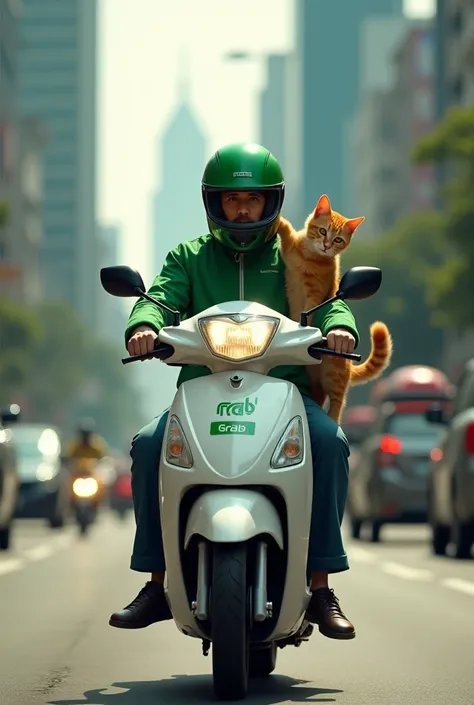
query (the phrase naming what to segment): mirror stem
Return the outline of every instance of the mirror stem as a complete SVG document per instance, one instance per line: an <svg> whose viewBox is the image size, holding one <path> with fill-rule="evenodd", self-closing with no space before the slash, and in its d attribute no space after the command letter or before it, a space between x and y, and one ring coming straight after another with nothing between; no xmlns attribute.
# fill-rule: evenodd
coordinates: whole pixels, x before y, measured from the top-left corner
<svg viewBox="0 0 474 705"><path fill-rule="evenodd" d="M308 324L307 320L309 316L317 310L333 302L344 298L343 292L337 292L336 295L309 310L302 312L300 316L300 327L306 327Z"/></svg>
<svg viewBox="0 0 474 705"><path fill-rule="evenodd" d="M166 305L150 296L145 292L140 289L141 288L135 287L135 293L141 297L152 303L153 303L163 310L164 310L173 315L173 326L180 326L180 312L172 309Z"/></svg>

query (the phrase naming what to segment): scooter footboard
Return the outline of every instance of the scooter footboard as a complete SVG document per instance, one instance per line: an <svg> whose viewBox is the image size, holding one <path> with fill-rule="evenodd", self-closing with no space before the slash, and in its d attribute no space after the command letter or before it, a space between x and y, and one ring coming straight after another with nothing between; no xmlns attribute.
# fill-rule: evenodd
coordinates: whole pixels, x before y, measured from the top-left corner
<svg viewBox="0 0 474 705"><path fill-rule="evenodd" d="M202 495L192 508L188 518L185 535L185 549L194 535L199 535L213 543L228 543L245 542L259 535L266 534L272 537L280 549L284 548L283 528L281 520L275 507L268 498L256 491L236 488L211 490Z"/></svg>

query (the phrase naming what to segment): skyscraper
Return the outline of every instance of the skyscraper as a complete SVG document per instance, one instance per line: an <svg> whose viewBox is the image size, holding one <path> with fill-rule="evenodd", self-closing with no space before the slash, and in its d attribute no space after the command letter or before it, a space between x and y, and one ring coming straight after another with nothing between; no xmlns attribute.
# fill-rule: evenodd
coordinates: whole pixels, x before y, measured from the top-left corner
<svg viewBox="0 0 474 705"><path fill-rule="evenodd" d="M331 0L323 3L312 0L296 0L296 51L298 59L295 81L299 82L299 91L301 102L299 118L294 120L293 128L296 152L300 154L302 182L301 218L305 217L313 207L318 196L325 192L329 194L336 208L341 208L344 199L343 158L345 122L354 112L359 91L358 43L360 23L369 16L402 16L402 0Z"/></svg>
<svg viewBox="0 0 474 705"><path fill-rule="evenodd" d="M152 247L153 277L161 270L166 254L184 240L196 238L208 232L201 192L201 179L205 164L208 158L205 134L192 108L186 67L183 65L179 88L177 105L168 124L159 139L161 145L160 182L160 189L153 201L153 216ZM177 368L169 368L154 361L140 366L139 372L143 394L147 401L150 415L156 415L170 403L176 389Z"/></svg>
<svg viewBox="0 0 474 705"><path fill-rule="evenodd" d="M208 231L201 193L201 178L208 156L206 152L206 137L194 113L191 105L187 77L183 73L180 83L177 106L160 139L161 145L161 188L154 200L153 257L155 273L160 270L167 252L184 240L197 237Z"/></svg>
<svg viewBox="0 0 474 705"><path fill-rule="evenodd" d="M295 174L292 174L292 165L295 157L291 152L293 146L291 127L295 114L296 107L291 95L291 74L294 58L291 54L276 54L268 56L267 62L267 82L260 96L260 114L259 139L260 143L271 151L281 164L285 177L285 199L283 209L284 215L292 221L298 214L298 205L299 190Z"/></svg>
<svg viewBox="0 0 474 705"><path fill-rule="evenodd" d="M95 146L96 114L96 0L70 0L64 3L53 0L24 0L21 22L20 92L22 114L38 117L49 129L49 142L44 154L44 236L41 258L47 297L65 300L75 306L85 322L92 327L96 325L96 288L94 281L97 277Z"/></svg>

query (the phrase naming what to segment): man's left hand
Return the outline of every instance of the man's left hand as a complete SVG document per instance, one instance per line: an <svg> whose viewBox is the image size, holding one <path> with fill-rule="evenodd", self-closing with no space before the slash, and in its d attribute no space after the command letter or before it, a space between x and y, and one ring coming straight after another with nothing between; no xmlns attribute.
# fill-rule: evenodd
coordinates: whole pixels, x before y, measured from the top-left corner
<svg viewBox="0 0 474 705"><path fill-rule="evenodd" d="M354 351L356 341L353 335L348 330L342 329L332 329L327 335L327 348L337 352L350 353Z"/></svg>

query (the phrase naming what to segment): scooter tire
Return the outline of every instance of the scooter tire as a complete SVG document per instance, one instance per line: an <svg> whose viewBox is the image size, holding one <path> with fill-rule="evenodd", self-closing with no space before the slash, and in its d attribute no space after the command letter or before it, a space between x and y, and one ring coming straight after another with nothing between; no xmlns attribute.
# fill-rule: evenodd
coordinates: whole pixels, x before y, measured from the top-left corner
<svg viewBox="0 0 474 705"><path fill-rule="evenodd" d="M88 533L90 524L86 522L84 522L79 524L79 532L80 536L85 537Z"/></svg>
<svg viewBox="0 0 474 705"><path fill-rule="evenodd" d="M213 552L213 572L211 593L213 686L215 695L218 700L240 700L246 697L248 687L249 667L249 592L247 582L247 546L243 542L234 544L215 544Z"/></svg>

